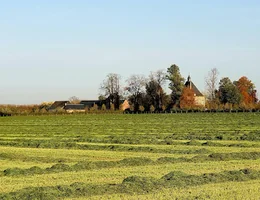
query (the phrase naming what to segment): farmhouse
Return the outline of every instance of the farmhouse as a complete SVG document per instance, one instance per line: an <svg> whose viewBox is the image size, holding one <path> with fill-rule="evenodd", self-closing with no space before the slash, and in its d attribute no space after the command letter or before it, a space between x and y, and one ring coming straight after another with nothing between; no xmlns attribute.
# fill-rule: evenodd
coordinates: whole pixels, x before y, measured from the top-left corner
<svg viewBox="0 0 260 200"><path fill-rule="evenodd" d="M66 104L64 107L64 109L67 110L65 111L69 113L80 112L85 112L85 108L84 104Z"/></svg>
<svg viewBox="0 0 260 200"><path fill-rule="evenodd" d="M93 107L95 105L97 105L99 109L100 108L101 108L103 104L107 106L108 108L107 103L107 101L105 100L83 100L79 102L81 103L79 104L83 104L85 108L86 107L90 108Z"/></svg>
<svg viewBox="0 0 260 200"><path fill-rule="evenodd" d="M51 110L63 109L65 106L65 105L69 103L69 101L55 101L50 107L48 110L52 111Z"/></svg>
<svg viewBox="0 0 260 200"><path fill-rule="evenodd" d="M195 98L195 103L197 106L201 106L205 107L206 100L205 97L199 90L196 86L191 80L191 78L189 75L188 78L185 84L185 86L191 89L193 89Z"/></svg>
<svg viewBox="0 0 260 200"><path fill-rule="evenodd" d="M85 112L85 105L83 104L72 104L68 101L56 101L50 106L49 111L59 110L58 109L64 110L69 113L78 112Z"/></svg>
<svg viewBox="0 0 260 200"><path fill-rule="evenodd" d="M110 107L109 103L110 105L109 99L105 99L107 100L83 100L79 103L82 104L84 104L84 106L90 108L94 106L95 105L97 105L100 110L103 104L104 106L105 104L106 108L109 108ZM121 109L124 110L126 110L130 108L129 102L126 100L119 100L119 105L121 105Z"/></svg>
<svg viewBox="0 0 260 200"><path fill-rule="evenodd" d="M121 105L121 109L124 111L128 109L130 109L130 105L128 101L126 100L121 100L120 103Z"/></svg>
<svg viewBox="0 0 260 200"><path fill-rule="evenodd" d="M86 107L87 108L90 108L97 104L99 110L100 108L101 110L102 105L106 105L106 108L109 108L109 101L107 100L83 100L78 104L72 104L68 101L56 101L50 106L49 110L52 111L60 109L64 109L65 111L69 113L78 112L85 112ZM122 110L125 110L130 108L130 106L127 100L121 100L119 101Z"/></svg>

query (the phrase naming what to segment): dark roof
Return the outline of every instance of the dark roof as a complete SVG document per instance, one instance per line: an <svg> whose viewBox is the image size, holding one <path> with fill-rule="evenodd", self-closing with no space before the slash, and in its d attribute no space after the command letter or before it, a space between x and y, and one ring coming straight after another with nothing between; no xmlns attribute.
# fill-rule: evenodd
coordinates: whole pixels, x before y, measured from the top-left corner
<svg viewBox="0 0 260 200"><path fill-rule="evenodd" d="M106 104L106 101L104 100L83 100L79 103L82 104L84 104L85 108L86 106L91 107L95 104L99 106L102 106L102 104Z"/></svg>
<svg viewBox="0 0 260 200"><path fill-rule="evenodd" d="M84 104L85 107L93 107L94 103L95 104L100 107L104 104L105 105L109 104L109 103L108 99L104 100L83 100L79 103L82 104ZM124 102L125 100L119 100L119 104L125 103Z"/></svg>
<svg viewBox="0 0 260 200"><path fill-rule="evenodd" d="M94 102L92 103L96 102L100 102L102 100L81 100L81 102Z"/></svg>
<svg viewBox="0 0 260 200"><path fill-rule="evenodd" d="M185 86L193 89L196 96L204 96L199 90L196 86L191 80L190 76L189 75L187 82L186 81Z"/></svg>
<svg viewBox="0 0 260 200"><path fill-rule="evenodd" d="M64 108L66 110L84 110L85 108L84 104L66 104Z"/></svg>
<svg viewBox="0 0 260 200"><path fill-rule="evenodd" d="M68 103L70 102L68 101L56 101L50 106L49 110L57 109L58 108L62 108Z"/></svg>

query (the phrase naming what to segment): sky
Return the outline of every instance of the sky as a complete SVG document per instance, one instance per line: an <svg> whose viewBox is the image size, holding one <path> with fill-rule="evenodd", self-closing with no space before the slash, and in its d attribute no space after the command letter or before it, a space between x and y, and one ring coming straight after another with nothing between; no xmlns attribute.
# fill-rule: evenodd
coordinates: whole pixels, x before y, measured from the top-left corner
<svg viewBox="0 0 260 200"><path fill-rule="evenodd" d="M116 73L121 75L123 85L128 77L134 74L141 74L148 76L151 71L165 70L173 64L177 64L180 68L181 73L185 78L190 74L193 81L201 91L205 91L205 77L210 69L217 68L219 72L219 78L228 77L233 81L238 79L242 76L246 76L255 83L256 89L260 90L260 0L220 0L216 1L202 0L185 0L181 1L169 0L109 0L91 0L41 0L37 1L33 0L0 0L0 104L37 104L45 101L66 100L72 96L76 96L81 99L97 99L100 93L100 85L108 73Z"/></svg>

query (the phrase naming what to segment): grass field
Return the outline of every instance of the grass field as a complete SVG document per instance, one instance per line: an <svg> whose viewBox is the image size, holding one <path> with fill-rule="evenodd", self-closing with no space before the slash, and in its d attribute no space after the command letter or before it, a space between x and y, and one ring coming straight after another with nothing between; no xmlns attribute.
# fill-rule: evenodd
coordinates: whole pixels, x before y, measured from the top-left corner
<svg viewBox="0 0 260 200"><path fill-rule="evenodd" d="M76 200L85 199L260 199L260 113L189 113L187 114L152 114L122 115L118 114L90 115L68 115L46 116L0 117L0 199L72 199Z"/></svg>

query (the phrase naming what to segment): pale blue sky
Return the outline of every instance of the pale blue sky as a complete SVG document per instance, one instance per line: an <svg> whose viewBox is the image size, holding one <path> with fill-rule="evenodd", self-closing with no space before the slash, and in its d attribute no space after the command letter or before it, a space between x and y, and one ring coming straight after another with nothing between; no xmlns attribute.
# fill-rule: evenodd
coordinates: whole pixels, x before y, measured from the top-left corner
<svg viewBox="0 0 260 200"><path fill-rule="evenodd" d="M0 86L0 103L24 104L39 103L43 101L65 100L72 96L77 96L82 99L93 99L98 97L100 84L108 73L119 73L124 80L132 74L141 74L148 75L152 70L165 69L175 62L180 67L182 75L186 77L190 73L195 84L203 91L204 87L204 78L208 71L214 67L218 68L221 77L227 76L234 80L245 75L255 83L258 90L260 89L260 0L200 0L196 1L192 0L180 1L168 0L124 0L104 1L70 0L23 0L0 0L0 67L1 71Z"/></svg>

